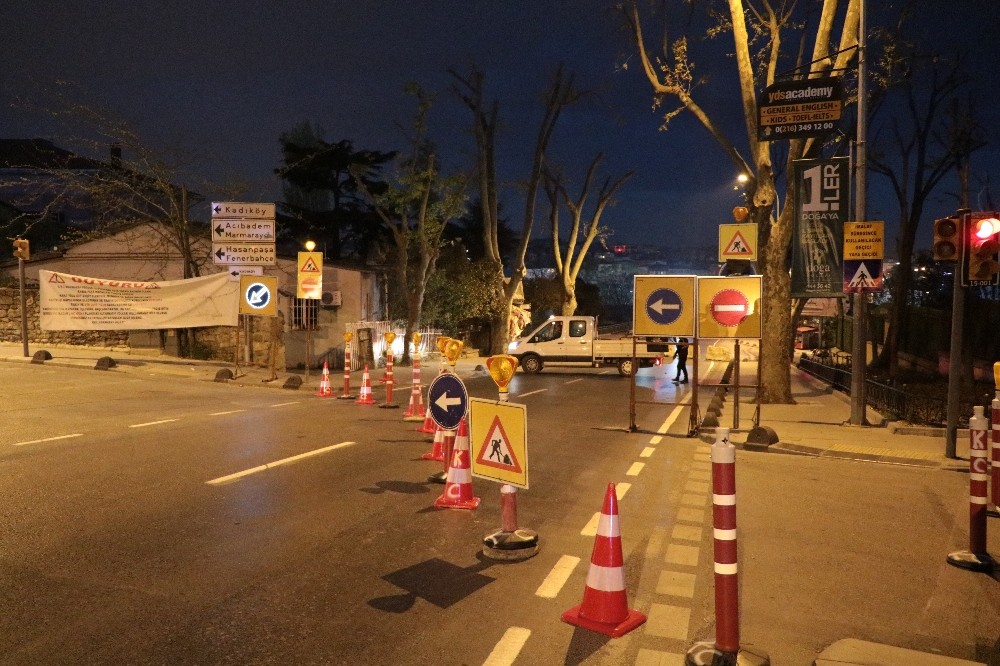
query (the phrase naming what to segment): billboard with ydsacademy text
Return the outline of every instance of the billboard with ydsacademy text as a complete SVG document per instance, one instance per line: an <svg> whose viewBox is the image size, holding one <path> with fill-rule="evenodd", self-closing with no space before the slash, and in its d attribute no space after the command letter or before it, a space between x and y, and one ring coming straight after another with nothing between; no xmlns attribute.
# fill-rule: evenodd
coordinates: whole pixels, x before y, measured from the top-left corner
<svg viewBox="0 0 1000 666"><path fill-rule="evenodd" d="M39 270L40 304L39 317L42 330L114 330L163 329L216 326L236 326L238 322L239 284L231 281L227 272L207 276L173 281L149 282L96 278Z"/></svg>

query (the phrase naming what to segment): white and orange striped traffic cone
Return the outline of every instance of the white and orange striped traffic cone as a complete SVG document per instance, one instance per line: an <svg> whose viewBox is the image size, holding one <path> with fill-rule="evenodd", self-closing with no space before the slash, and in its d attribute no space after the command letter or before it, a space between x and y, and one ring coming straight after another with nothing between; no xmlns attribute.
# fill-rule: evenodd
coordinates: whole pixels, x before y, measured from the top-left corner
<svg viewBox="0 0 1000 666"><path fill-rule="evenodd" d="M403 416L403 421L423 421L425 418L425 413L422 396L422 390L419 384L414 384L411 391L409 405Z"/></svg>
<svg viewBox="0 0 1000 666"><path fill-rule="evenodd" d="M626 591L617 500L614 483L609 483L600 518L582 603L564 612L560 618L568 623L615 638L620 637L644 623L647 618L643 613L629 609Z"/></svg>
<svg viewBox="0 0 1000 666"><path fill-rule="evenodd" d="M316 393L316 396L321 397L332 397L334 394L330 384L330 374L327 360L324 360L324 364L319 388Z"/></svg>
<svg viewBox="0 0 1000 666"><path fill-rule="evenodd" d="M338 397L338 399L353 399L356 397L350 394L350 382L351 366L352 362L351 357L350 345L348 342L345 346L345 352L344 373L343 378L344 380L342 393Z"/></svg>
<svg viewBox="0 0 1000 666"><path fill-rule="evenodd" d="M433 444L431 452L422 454L421 458L427 460L432 460L441 462L444 461L444 430L438 426L434 433Z"/></svg>
<svg viewBox="0 0 1000 666"><path fill-rule="evenodd" d="M358 398L355 402L355 404L374 405L375 401L373 397L368 367L366 363L364 369L362 379L362 384Z"/></svg>
<svg viewBox="0 0 1000 666"><path fill-rule="evenodd" d="M471 468L471 461L468 428L464 417L459 425L447 473L447 479L444 491L435 502L434 506L438 508L456 508L474 510L479 506L481 499L473 495Z"/></svg>

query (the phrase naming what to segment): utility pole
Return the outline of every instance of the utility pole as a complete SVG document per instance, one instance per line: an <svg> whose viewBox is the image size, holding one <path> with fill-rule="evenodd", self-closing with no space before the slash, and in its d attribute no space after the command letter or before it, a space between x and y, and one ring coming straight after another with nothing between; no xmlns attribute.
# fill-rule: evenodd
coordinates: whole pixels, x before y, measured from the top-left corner
<svg viewBox="0 0 1000 666"><path fill-rule="evenodd" d="M866 220L867 187L866 182L867 82L866 43L866 0L861 0L859 16L858 65L858 106L855 175L856 188L855 193L855 221L862 221ZM868 355L867 316L867 294L860 292L853 294L853 332L851 388L851 413L850 424L855 425L868 425L866 417L866 371Z"/></svg>

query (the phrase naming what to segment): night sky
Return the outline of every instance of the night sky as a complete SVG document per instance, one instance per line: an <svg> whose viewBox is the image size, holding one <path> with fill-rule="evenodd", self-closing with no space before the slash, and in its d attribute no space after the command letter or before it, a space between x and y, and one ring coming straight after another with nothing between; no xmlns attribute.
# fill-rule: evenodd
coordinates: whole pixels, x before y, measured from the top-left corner
<svg viewBox="0 0 1000 666"><path fill-rule="evenodd" d="M429 120L446 168L456 170L470 166L474 155L467 111L450 92L449 67L465 73L473 62L486 73L488 96L500 100L503 126L498 141L500 177L509 183L502 194L512 226L519 229L524 205L512 183L527 176L547 78L560 61L575 73L578 87L594 93L561 117L550 155L578 183L595 154L605 152L601 174L616 177L633 168L638 174L619 192L618 205L605 211L604 223L616 229L612 241L661 245L714 245L718 224L731 222L730 209L740 201L732 186L738 173L707 133L686 113L665 132L658 131L662 114L653 110L649 84L635 66L623 67L632 48L607 0L470 0L234 1L195 2L6 0L0 8L5 37L0 43L1 138L61 138L47 118L11 107L17 97L35 98L56 80L68 80L81 90L85 102L125 118L151 146L162 147L165 156L198 157L189 173L220 183L238 181L250 184L242 200L277 201L282 195L273 171L280 164L279 135L308 120L323 128L327 141L352 140L356 148L404 150L415 107L402 88L410 80L439 95ZM936 4L947 16L982 32L984 53L974 61L985 80L1000 64L996 50L997 18L974 12L972 0ZM744 135L730 63L713 78L709 104L738 140ZM869 218L892 220L896 208L884 200L877 177L870 176ZM995 183L1000 183L1000 156L995 146L974 159ZM1000 126L1000 114L987 107L991 131ZM543 205L534 236L546 235ZM954 200L941 195L942 213L955 208ZM870 13L877 13L881 0L869 0ZM932 25L942 27L944 13Z"/></svg>

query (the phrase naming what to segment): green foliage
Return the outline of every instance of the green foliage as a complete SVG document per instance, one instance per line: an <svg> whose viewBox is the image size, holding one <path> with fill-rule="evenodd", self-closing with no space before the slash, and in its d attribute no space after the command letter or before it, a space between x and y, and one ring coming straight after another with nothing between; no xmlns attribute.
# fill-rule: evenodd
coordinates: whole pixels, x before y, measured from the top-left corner
<svg viewBox="0 0 1000 666"><path fill-rule="evenodd" d="M453 335L457 333L461 325L470 320L488 320L503 313L506 302L495 278L495 269L486 261L471 262L464 258L465 250L460 246L449 246L439 262L439 268L429 280L421 323L439 327Z"/></svg>

